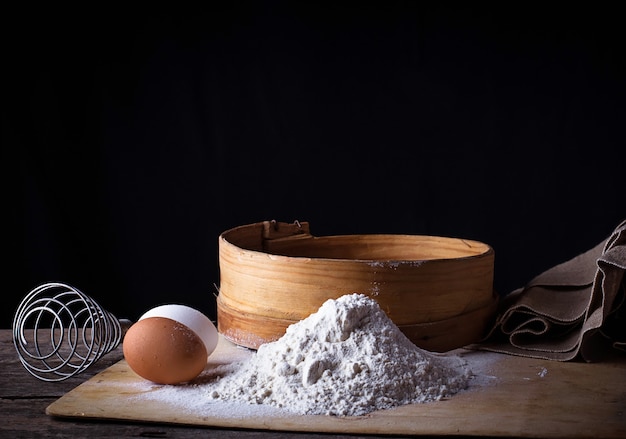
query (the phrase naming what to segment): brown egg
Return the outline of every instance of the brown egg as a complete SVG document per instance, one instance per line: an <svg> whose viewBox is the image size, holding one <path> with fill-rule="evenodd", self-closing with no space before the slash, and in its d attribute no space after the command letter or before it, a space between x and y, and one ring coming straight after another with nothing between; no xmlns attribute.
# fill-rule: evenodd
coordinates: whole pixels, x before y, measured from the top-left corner
<svg viewBox="0 0 626 439"><path fill-rule="evenodd" d="M197 377L205 368L209 353L202 338L187 326L173 319L155 316L141 319L130 327L123 340L123 350L125 359L132 370L145 379L161 384L175 384L189 381Z"/></svg>

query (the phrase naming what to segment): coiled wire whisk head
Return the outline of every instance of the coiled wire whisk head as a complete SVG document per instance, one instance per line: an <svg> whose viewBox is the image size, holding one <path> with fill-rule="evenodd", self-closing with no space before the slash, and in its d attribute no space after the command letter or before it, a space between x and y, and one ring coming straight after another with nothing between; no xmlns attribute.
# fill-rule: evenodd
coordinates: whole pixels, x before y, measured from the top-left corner
<svg viewBox="0 0 626 439"><path fill-rule="evenodd" d="M21 362L28 372L41 380L51 382L64 380L83 371L107 353L116 348L121 341L128 326L129 321L120 321L100 306L97 302L74 287L61 283L47 283L34 289L23 299L16 312L13 324L13 342Z"/></svg>

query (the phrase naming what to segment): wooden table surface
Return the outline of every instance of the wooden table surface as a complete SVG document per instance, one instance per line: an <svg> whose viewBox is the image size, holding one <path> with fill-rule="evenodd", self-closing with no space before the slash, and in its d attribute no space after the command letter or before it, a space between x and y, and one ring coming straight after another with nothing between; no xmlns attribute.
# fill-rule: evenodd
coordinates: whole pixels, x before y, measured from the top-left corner
<svg viewBox="0 0 626 439"><path fill-rule="evenodd" d="M626 370L626 359L621 356L615 361L596 365L556 363L505 356L497 361L498 367L502 366L502 379L491 391L486 401L498 408L482 406L474 399L471 406L484 407L466 419L493 423L490 438L497 431L509 431L509 437L515 436L514 431L521 432L526 437L539 437L539 432L551 430L551 438L566 436L563 431L575 432L575 437L587 437L583 431L602 431L604 437L622 437L617 431L626 432L624 417L626 410L626 386L621 378ZM11 329L0 330L0 438L30 438L61 437L84 438L122 438L126 437L189 438L209 437L214 438L318 438L329 437L358 438L395 437L391 435L379 436L381 428L375 429L376 433L366 435L352 434L337 434L213 427L220 424L190 426L132 421L91 420L72 417L57 418L46 414L46 408L71 391L81 384L105 382L104 376L124 362L118 363L123 357L121 346L106 355L85 372L61 382L47 383L33 377L22 366L13 345ZM505 430L496 427L505 425L508 415L516 428ZM434 406L421 419L423 423L428 417L437 417ZM536 375L539 369L551 371L543 378L543 373ZM565 419L571 424L561 431ZM463 404L457 408L469 410L470 406ZM400 409L393 419L401 420ZM90 379L106 369L106 373ZM414 414L406 420L412 423ZM479 398L478 394L465 397ZM556 417L544 415L546 411ZM514 410L506 405L515 405ZM101 400L94 403L99 407Z"/></svg>
<svg viewBox="0 0 626 439"><path fill-rule="evenodd" d="M338 435L248 430L177 426L127 422L101 422L61 419L54 418L45 414L46 407L74 388L123 358L121 346L106 355L85 372L61 382L50 383L41 381L30 375L21 364L14 347L11 329L0 329L0 438L44 438L48 437L95 438L218 438L234 438L238 439L259 438L276 438L280 439L299 438L319 438L327 437L352 439L365 438L374 438L378 436Z"/></svg>
<svg viewBox="0 0 626 439"><path fill-rule="evenodd" d="M30 375L21 364L12 341L12 329L0 329L0 438L45 438L50 437L93 438L218 438L232 438L241 439L256 438L298 439L311 438L324 438L367 439L405 437L388 435L381 436L366 435L270 431L264 430L234 429L153 424L137 422L101 421L60 418L51 417L45 413L47 407L65 394L116 363L123 358L121 345L106 355L85 371L64 381L58 382L44 382Z"/></svg>

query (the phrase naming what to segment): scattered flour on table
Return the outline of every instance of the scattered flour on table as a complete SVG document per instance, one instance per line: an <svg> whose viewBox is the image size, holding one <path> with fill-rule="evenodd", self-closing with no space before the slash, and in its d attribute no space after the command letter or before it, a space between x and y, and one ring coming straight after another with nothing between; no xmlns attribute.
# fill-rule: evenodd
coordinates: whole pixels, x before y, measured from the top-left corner
<svg viewBox="0 0 626 439"><path fill-rule="evenodd" d="M376 301L364 295L355 293L326 301L317 312L288 328L284 336L277 341L261 345L255 354L226 371L221 378L201 386L206 398L229 403L242 403L271 406L297 414L352 416L363 415L373 411L402 405L434 401L449 397L467 387L471 372L461 357L437 355L416 347L383 312Z"/></svg>

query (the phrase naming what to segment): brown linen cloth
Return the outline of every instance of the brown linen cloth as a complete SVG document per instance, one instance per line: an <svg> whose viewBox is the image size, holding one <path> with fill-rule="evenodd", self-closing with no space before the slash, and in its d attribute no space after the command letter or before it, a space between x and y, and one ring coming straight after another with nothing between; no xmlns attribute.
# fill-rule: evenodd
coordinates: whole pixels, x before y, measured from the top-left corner
<svg viewBox="0 0 626 439"><path fill-rule="evenodd" d="M626 269L626 219L614 231L611 236L583 254L547 270L530 281L528 285L512 292L503 298L494 326L477 348L522 356L564 361L580 358L589 362L598 361L613 348L626 350L626 309L623 305L626 291L624 273Z"/></svg>

